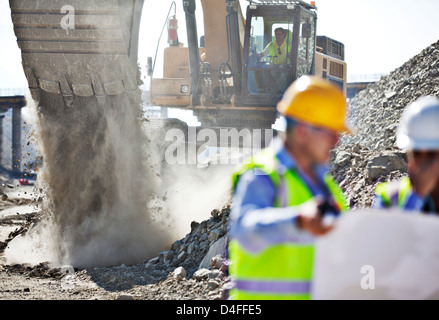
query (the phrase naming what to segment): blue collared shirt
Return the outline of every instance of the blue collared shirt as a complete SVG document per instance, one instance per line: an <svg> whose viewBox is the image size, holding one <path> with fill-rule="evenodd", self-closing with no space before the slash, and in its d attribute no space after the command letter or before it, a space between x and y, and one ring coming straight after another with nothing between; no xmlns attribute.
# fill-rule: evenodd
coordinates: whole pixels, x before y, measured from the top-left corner
<svg viewBox="0 0 439 320"><path fill-rule="evenodd" d="M297 229L295 221L298 215L297 209L293 207L288 207L274 208L273 205L277 191L269 177L260 170L255 169L245 172L239 179L234 196L230 222L230 236L239 241L242 246L250 251L257 252L272 244L292 241L309 243L313 242L314 238L310 233ZM273 150L278 160L281 169L296 169L303 180L309 188L314 196L324 195L326 190L323 183L323 178L329 169L325 166L319 166L314 169L320 183L315 183L303 172L298 168L294 159L286 149L283 142L280 138L275 138L270 146Z"/></svg>

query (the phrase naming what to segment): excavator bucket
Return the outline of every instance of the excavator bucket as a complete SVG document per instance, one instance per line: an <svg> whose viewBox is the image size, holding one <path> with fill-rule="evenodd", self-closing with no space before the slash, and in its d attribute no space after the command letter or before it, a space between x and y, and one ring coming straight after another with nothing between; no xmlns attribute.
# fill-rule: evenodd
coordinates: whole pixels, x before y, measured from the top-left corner
<svg viewBox="0 0 439 320"><path fill-rule="evenodd" d="M76 0L67 1L55 0L10 0L11 14L17 41L22 53L22 63L33 99L38 103L48 93L62 96L66 107L72 107L76 97L94 98L104 103L106 95L117 95L125 92L137 96L138 79L137 54L140 19L144 0L100 0L96 1Z"/></svg>

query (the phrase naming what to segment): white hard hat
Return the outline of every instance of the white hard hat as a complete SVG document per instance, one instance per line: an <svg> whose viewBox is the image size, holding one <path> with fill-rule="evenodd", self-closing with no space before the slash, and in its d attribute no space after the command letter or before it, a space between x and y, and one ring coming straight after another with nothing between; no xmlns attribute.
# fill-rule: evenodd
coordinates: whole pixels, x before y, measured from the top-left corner
<svg viewBox="0 0 439 320"><path fill-rule="evenodd" d="M406 150L439 150L439 99L433 96L423 96L418 99L407 106L402 115L400 123L397 130L396 141L399 148Z"/></svg>

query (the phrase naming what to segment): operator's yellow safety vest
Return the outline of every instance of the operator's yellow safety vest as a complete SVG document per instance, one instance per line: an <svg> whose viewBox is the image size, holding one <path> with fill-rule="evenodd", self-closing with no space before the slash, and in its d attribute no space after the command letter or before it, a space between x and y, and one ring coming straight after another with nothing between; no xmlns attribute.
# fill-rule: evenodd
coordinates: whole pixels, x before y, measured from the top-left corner
<svg viewBox="0 0 439 320"><path fill-rule="evenodd" d="M397 183L385 182L381 183L376 187L375 192L376 195L381 198L383 205L386 207L396 206L403 209L412 191L411 183L409 177L405 176ZM392 198L397 197L394 199Z"/></svg>
<svg viewBox="0 0 439 320"><path fill-rule="evenodd" d="M229 272L235 283L235 287L230 292L230 299L249 300L262 300L273 299L277 300L290 299L310 299L311 284L314 256L314 242L301 243L293 242L278 243L263 249L259 252L249 252L236 239L231 239L229 243L229 257L231 261ZM249 163L245 165L233 175L232 182L235 189L241 175L247 170L258 169L266 173L278 191L272 207L297 206L311 199L313 194L295 170L290 169L284 170L279 169L278 160L271 149L267 148L253 157ZM349 208L342 190L328 173L324 180L341 212L345 211ZM281 189L285 190L285 194L282 193Z"/></svg>
<svg viewBox="0 0 439 320"><path fill-rule="evenodd" d="M288 49L288 53L291 54L292 52L292 35L291 31L288 31L288 32L281 47L277 45L276 41L272 41L269 45L269 55L273 58L272 62L275 64L282 64L286 62L287 47ZM281 52L281 54L279 54L278 49L279 48ZM288 63L290 63L290 59L288 59Z"/></svg>

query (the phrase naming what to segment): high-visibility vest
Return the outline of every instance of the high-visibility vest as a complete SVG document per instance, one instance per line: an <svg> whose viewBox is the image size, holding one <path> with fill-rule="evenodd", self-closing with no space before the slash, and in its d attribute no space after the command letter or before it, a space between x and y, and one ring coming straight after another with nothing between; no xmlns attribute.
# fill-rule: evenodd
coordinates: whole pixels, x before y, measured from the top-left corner
<svg viewBox="0 0 439 320"><path fill-rule="evenodd" d="M403 209L412 191L411 183L409 177L406 176L401 179L398 184L386 182L381 183L376 187L375 192L376 195L381 198L383 204L387 207L396 206Z"/></svg>
<svg viewBox="0 0 439 320"><path fill-rule="evenodd" d="M272 58L272 62L275 64L282 64L286 62L287 49L288 47L288 54L292 54L292 34L289 30L284 40L284 43L283 43L280 48L275 41L270 42L269 47L269 54ZM279 54L278 47L280 50L281 54ZM288 63L290 63L290 61L288 58Z"/></svg>
<svg viewBox="0 0 439 320"><path fill-rule="evenodd" d="M247 250L236 240L232 238L229 243L229 257L231 261L229 268L230 274L236 286L230 291L230 299L251 300L274 299L278 300L287 299L310 299L311 284L314 255L314 242L292 242L278 243L263 249L259 252L251 252ZM240 176L246 171L256 168L265 172L279 192L272 207L297 206L311 199L314 195L295 170L279 170L278 161L272 150L266 148L234 174L232 182L235 188ZM330 175L325 175L325 182L341 212L348 208L344 195L340 188ZM281 195L283 187L286 196Z"/></svg>

